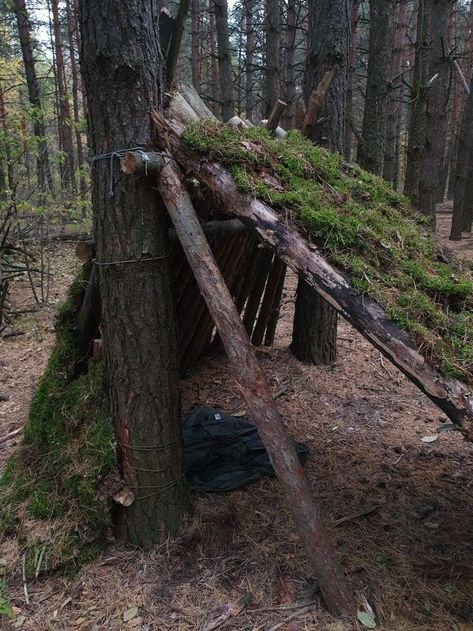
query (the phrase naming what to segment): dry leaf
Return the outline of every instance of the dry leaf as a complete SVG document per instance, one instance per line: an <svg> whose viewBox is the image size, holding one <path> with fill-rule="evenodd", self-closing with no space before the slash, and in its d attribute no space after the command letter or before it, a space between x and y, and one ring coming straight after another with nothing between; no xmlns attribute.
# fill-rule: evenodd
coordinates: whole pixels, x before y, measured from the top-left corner
<svg viewBox="0 0 473 631"><path fill-rule="evenodd" d="M133 606L125 611L123 614L123 620L125 623L128 622L137 616L138 612L138 608L137 606Z"/></svg>
<svg viewBox="0 0 473 631"><path fill-rule="evenodd" d="M426 443L430 443L435 442L438 438L438 434L433 434L435 435L430 435L422 437L421 440L422 442Z"/></svg>

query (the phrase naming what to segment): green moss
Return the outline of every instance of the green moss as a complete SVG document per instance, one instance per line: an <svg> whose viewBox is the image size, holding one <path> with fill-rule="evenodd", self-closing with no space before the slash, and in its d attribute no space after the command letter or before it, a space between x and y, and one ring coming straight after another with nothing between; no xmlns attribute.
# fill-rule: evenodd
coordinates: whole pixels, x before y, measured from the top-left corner
<svg viewBox="0 0 473 631"><path fill-rule="evenodd" d="M406 198L393 190L383 179L366 172L356 165L345 165L340 156L316 146L296 131L290 132L284 140L275 140L262 128L229 128L215 121L204 121L190 126L184 131L183 138L192 147L229 168L240 190L258 197L269 203L301 228L305 236L321 248L327 258L351 276L355 288L377 300L385 306L390 317L409 332L421 351L448 376L456 376L473 382L473 279L471 271L461 272L455 262L448 264L439 262L436 256L437 244L431 233L428 218L415 214Z"/></svg>
<svg viewBox="0 0 473 631"><path fill-rule="evenodd" d="M60 310L56 327L57 337L50 359L32 400L20 450L8 460L0 479L0 505L7 508L0 517L0 536L14 532L21 541L25 551L29 576L35 575L39 563L41 572L59 568L77 567L79 560L95 553L100 546L110 525L110 507L99 499L100 483L115 468L114 440L112 428L102 397L102 373L100 364L92 365L88 373L75 378L73 371L75 360L75 316L83 294L84 282L82 272L71 287L66 300Z"/></svg>

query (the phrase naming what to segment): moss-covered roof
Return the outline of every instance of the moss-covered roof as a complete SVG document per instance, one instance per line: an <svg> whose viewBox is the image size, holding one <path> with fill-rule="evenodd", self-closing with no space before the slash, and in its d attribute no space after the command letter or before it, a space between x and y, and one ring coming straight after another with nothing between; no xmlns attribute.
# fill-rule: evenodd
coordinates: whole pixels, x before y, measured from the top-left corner
<svg viewBox="0 0 473 631"><path fill-rule="evenodd" d="M454 261L448 264L439 260L437 244L426 218L415 213L406 198L392 190L388 183L354 165L344 164L341 157L316 146L297 132L290 132L285 140L276 140L263 128L231 128L215 121L206 120L187 127L182 136L186 143L226 166L232 174L239 188L263 200L282 213L310 240L316 243L328 260L350 275L354 287L361 293L369 295L384 306L389 317L408 332L422 354L447 377L457 377L473 383L473 274L465 263Z"/></svg>

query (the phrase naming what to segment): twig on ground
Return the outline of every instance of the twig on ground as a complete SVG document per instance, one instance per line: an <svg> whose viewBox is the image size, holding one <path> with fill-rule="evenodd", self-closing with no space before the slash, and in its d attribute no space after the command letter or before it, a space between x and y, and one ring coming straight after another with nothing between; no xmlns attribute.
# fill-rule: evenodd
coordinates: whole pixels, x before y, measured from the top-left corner
<svg viewBox="0 0 473 631"><path fill-rule="evenodd" d="M338 519L332 523L334 527L338 526L348 521L351 521L370 514L378 510L377 506L371 507L360 512L351 514Z"/></svg>
<svg viewBox="0 0 473 631"><path fill-rule="evenodd" d="M19 428L1 437L0 438L0 444L4 443L13 438L22 432L22 428ZM5 399L8 400L8 399L9 398Z"/></svg>
<svg viewBox="0 0 473 631"><path fill-rule="evenodd" d="M26 553L24 553L22 557L22 571L23 587L25 599L25 604L28 605L30 604L29 597L26 580Z"/></svg>
<svg viewBox="0 0 473 631"><path fill-rule="evenodd" d="M268 628L266 631L276 631L284 627L289 622L297 617L309 612L315 605L315 603L311 604L311 605L301 608L285 618L284 620Z"/></svg>

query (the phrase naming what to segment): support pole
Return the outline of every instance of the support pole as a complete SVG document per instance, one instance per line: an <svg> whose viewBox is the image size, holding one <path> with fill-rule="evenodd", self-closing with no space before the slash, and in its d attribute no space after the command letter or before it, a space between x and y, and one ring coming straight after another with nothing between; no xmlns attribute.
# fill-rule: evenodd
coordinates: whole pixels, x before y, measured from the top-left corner
<svg viewBox="0 0 473 631"><path fill-rule="evenodd" d="M275 104L266 124L266 129L272 133L274 133L279 124L280 121L287 107L287 103L283 102L284 101L278 99Z"/></svg>
<svg viewBox="0 0 473 631"><path fill-rule="evenodd" d="M293 446L289 440L282 421L272 398L267 379L256 357L230 294L212 254L185 186L183 177L176 162L169 162L160 173L158 187L201 291L216 325L234 372L237 385L245 401L251 417L257 427L288 502L327 607L332 614L346 616L352 614L354 609L354 598L337 560L331 537L323 526L313 500L308 482Z"/></svg>

